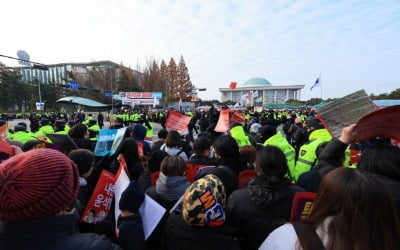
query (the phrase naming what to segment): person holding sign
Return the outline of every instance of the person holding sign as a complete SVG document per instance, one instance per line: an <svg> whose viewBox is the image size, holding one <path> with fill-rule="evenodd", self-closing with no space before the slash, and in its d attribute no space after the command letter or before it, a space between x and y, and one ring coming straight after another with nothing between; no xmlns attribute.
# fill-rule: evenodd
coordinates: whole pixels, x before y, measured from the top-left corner
<svg viewBox="0 0 400 250"><path fill-rule="evenodd" d="M185 176L185 162L181 157L177 156L167 156L161 163L161 169L159 177L156 182L156 186L150 187L146 192L147 194L167 210L162 219L153 232L150 237L146 241L146 245L148 249L161 249L161 242L163 234L165 224L168 218L169 211L176 203L184 193L186 189L190 184Z"/></svg>
<svg viewBox="0 0 400 250"><path fill-rule="evenodd" d="M12 157L0 164L0 239L0 249L4 250L19 249L17 250L48 249L100 250L99 249L121 250L120 246L113 243L103 235L88 233L78 233L77 228L79 218L74 209L69 209L74 202L79 191L79 172L72 160L60 152L50 149L35 149ZM120 207L123 212L120 217L118 227L120 231L120 237L118 241L125 249L140 249L139 243L135 239L141 236L137 229L141 224L136 221L132 214L137 210L135 204L140 203L136 196L127 195L122 197ZM130 189L127 194L131 194Z"/></svg>
<svg viewBox="0 0 400 250"><path fill-rule="evenodd" d="M261 245L259 249L263 250L270 249L282 250L293 249L311 249L316 250L323 249L342 250L340 249L387 250L397 249L400 245L400 224L390 195L376 178L367 172L348 168L337 168L328 174L321 183L310 217L301 223L285 224L272 232Z"/></svg>

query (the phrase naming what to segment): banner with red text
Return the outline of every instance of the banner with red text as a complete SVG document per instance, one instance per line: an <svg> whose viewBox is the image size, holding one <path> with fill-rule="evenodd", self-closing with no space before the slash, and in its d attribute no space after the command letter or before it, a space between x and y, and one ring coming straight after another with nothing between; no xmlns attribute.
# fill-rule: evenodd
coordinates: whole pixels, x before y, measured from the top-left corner
<svg viewBox="0 0 400 250"><path fill-rule="evenodd" d="M81 217L80 221L86 223L96 224L98 222L102 221L108 214L110 210L112 201L114 194L114 188L115 176L111 173L106 170L102 170L101 174L94 191Z"/></svg>

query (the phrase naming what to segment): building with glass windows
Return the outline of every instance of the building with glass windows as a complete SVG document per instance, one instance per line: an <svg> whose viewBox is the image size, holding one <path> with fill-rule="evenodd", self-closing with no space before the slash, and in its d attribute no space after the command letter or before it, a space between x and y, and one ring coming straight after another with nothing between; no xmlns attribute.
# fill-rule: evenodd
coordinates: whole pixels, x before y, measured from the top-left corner
<svg viewBox="0 0 400 250"><path fill-rule="evenodd" d="M84 79L89 69L95 68L99 70L103 70L111 68L115 68L117 75L120 65L111 61L96 61L98 62L84 63L68 63L50 64L45 66L48 66L48 70L38 69L38 68L26 66L6 67L17 72L21 75L21 80L25 82L31 82L35 80L39 81L42 84L54 83L59 84L67 84L70 78L69 73L80 74ZM132 73L142 74L136 71L135 71Z"/></svg>
<svg viewBox="0 0 400 250"><path fill-rule="evenodd" d="M247 81L240 87L236 87L235 89L227 88L218 88L221 93L221 101L223 102L230 101L234 103L238 103L242 106L248 106L246 105L257 106L263 106L269 104L282 104L289 100L300 100L301 95L301 91L306 85L288 85L282 86L273 85L266 79L256 77L258 78L252 78Z"/></svg>

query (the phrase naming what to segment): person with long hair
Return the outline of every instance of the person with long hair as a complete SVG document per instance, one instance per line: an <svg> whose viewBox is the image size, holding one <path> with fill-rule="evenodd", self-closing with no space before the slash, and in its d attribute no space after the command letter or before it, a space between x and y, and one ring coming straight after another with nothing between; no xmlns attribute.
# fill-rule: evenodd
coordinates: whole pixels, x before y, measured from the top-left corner
<svg viewBox="0 0 400 250"><path fill-rule="evenodd" d="M362 250L371 250L375 249L386 250L399 249L400 243L400 224L391 197L384 187L374 176L367 172L348 168L337 168L324 177L319 187L316 200L314 202L311 214L305 221L292 224L286 224L278 228L268 236L259 249L314 249L341 250L345 249Z"/></svg>
<svg viewBox="0 0 400 250"><path fill-rule="evenodd" d="M267 146L260 149L256 155L255 164L256 176L254 180L245 188L234 191L228 199L227 212L228 221L236 228L241 245L243 249L257 249L261 244L267 235L283 223L288 222L290 217L293 199L296 193L304 191L301 187L290 186L290 180L289 169L286 158L281 149L275 146Z"/></svg>
<svg viewBox="0 0 400 250"><path fill-rule="evenodd" d="M139 157L138 148L136 140L132 138L125 138L121 143L116 153L116 155L120 155L119 154L123 156L127 165L130 177L134 180L138 180L143 171L143 165L141 160Z"/></svg>
<svg viewBox="0 0 400 250"><path fill-rule="evenodd" d="M394 202L396 208L397 214L400 218L400 154L400 148L390 144L384 141L380 143L377 143L363 151L360 158L358 165L358 169L362 169L375 175L378 180L383 184L391 196Z"/></svg>

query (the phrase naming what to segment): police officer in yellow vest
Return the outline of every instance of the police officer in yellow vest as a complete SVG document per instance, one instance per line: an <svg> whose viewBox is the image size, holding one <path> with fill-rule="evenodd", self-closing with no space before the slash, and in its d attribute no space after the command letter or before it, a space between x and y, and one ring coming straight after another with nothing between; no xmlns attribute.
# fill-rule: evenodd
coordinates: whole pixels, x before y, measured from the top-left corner
<svg viewBox="0 0 400 250"><path fill-rule="evenodd" d="M93 114L88 114L88 116L84 119L86 120L81 123L85 125L88 126L89 121L93 120L94 118L93 119Z"/></svg>
<svg viewBox="0 0 400 250"><path fill-rule="evenodd" d="M239 147L242 147L248 145L252 145L249 138L246 134L242 125L238 123L234 123L233 125L232 123L230 130L229 129L229 134L235 139Z"/></svg>
<svg viewBox="0 0 400 250"><path fill-rule="evenodd" d="M47 134L52 134L54 133L54 129L53 128L50 124L50 122L48 118L44 117L42 117L39 122L39 126L40 126L39 130L33 135L39 139L45 139L49 141L49 140L46 135Z"/></svg>
<svg viewBox="0 0 400 250"><path fill-rule="evenodd" d="M295 150L286 139L282 134L281 132L276 130L276 127L269 125L265 125L260 128L259 127L258 134L259 136L261 141L264 141L263 146L275 146L281 149L282 151L285 155L289 169L291 177L292 179L294 175L295 159Z"/></svg>
<svg viewBox="0 0 400 250"><path fill-rule="evenodd" d="M305 120L307 130L309 131L309 141L302 146L299 151L299 156L295 168L295 180L297 181L301 174L308 171L312 169L316 164L317 159L316 150L321 143L331 141L332 137L328 131L328 130L324 128L321 122L315 117L310 117Z"/></svg>
<svg viewBox="0 0 400 250"><path fill-rule="evenodd" d="M27 124L23 122L19 122L14 128L14 133L9 133L7 137L13 140L19 141L23 143L25 143L32 140L38 140L32 135L34 134L28 131L27 130Z"/></svg>
<svg viewBox="0 0 400 250"><path fill-rule="evenodd" d="M100 132L100 127L97 123L96 120L93 119L88 122L88 128L90 136L90 140L92 141L96 141L98 140L99 130Z"/></svg>
<svg viewBox="0 0 400 250"><path fill-rule="evenodd" d="M63 120L56 120L53 126L54 130L54 133L57 134L68 134L68 132L65 128L65 121Z"/></svg>
<svg viewBox="0 0 400 250"><path fill-rule="evenodd" d="M154 127L150 120L148 119L147 119L145 114L142 114L138 123L142 124L146 129L146 131L145 140L152 141L153 137L153 133L154 133L153 129Z"/></svg>

